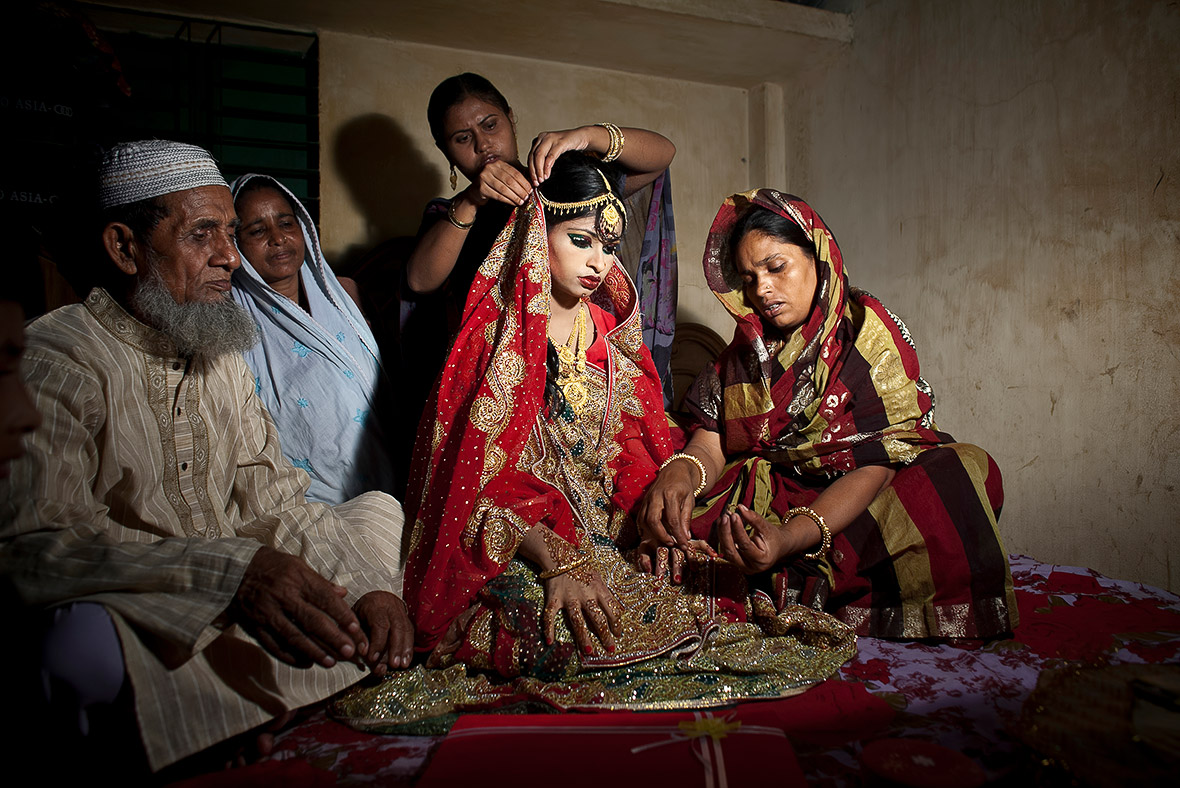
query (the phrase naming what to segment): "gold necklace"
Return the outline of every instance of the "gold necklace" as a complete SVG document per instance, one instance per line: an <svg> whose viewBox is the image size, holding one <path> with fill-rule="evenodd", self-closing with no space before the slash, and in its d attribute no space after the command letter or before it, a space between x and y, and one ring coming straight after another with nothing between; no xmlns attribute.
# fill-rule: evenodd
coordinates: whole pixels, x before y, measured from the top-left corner
<svg viewBox="0 0 1180 788"><path fill-rule="evenodd" d="M589 398L589 390L585 382L586 366L586 347L589 341L586 337L587 321L587 306L581 301L570 335L565 344L558 347L559 368L557 384L561 389L567 403L578 415Z"/></svg>

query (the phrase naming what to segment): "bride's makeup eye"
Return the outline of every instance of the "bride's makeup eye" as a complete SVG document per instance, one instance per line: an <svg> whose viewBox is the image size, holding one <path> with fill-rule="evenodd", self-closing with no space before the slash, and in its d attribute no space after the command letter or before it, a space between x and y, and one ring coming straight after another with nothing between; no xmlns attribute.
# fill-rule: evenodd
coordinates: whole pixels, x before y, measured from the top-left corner
<svg viewBox="0 0 1180 788"><path fill-rule="evenodd" d="M568 236L571 242L576 248L583 249L589 249L591 246L591 239L587 236L570 233Z"/></svg>

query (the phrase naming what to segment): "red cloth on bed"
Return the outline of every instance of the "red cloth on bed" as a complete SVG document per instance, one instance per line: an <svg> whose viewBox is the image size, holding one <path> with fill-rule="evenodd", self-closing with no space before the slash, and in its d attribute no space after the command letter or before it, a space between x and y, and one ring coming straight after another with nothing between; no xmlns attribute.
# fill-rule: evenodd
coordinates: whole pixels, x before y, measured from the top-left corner
<svg viewBox="0 0 1180 788"><path fill-rule="evenodd" d="M773 770L776 785L807 785L792 748L791 739L828 747L875 734L888 724L895 713L887 703L869 694L862 684L830 680L799 695L779 700L742 703L732 708L701 712L646 713L629 711L555 715L468 715L461 718L436 752L418 786L424 788L479 781L492 763L527 764L527 769L516 770L511 781L515 788L534 785L549 788L556 780L566 785L614 783L652 785L653 778L666 785L700 785L705 774L712 773L715 785L721 785L722 773L730 786L745 785ZM686 734L684 727L718 730L718 736ZM592 739L594 758L571 757L586 750Z"/></svg>
<svg viewBox="0 0 1180 788"><path fill-rule="evenodd" d="M1023 621L1012 639L987 644L902 642L860 638L860 654L840 671L846 681L830 681L790 700L742 704L737 710L753 724L781 725L791 738L802 767L815 786L852 788L865 784L859 760L861 744L882 735L934 742L972 756L991 778L1017 783L1010 770L1021 763L1007 727L1016 720L1043 667L1061 666L1063 657L1110 665L1180 662L1180 596L1139 583L1112 579L1085 568L1051 565L1016 555L1011 559ZM275 751L305 759L338 775L341 786L412 785L423 771L429 754L442 746L438 737L388 736L360 733L320 714L279 735ZM780 722L767 721L767 717L746 715L778 715ZM905 709L895 717L892 708Z"/></svg>

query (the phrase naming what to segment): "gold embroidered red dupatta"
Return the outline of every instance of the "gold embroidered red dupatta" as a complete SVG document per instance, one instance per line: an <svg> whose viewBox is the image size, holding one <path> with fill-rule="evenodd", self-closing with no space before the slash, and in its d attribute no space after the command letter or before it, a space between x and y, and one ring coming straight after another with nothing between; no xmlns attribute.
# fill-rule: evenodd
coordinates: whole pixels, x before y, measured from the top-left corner
<svg viewBox="0 0 1180 788"><path fill-rule="evenodd" d="M467 300L462 323L418 431L409 488L421 495L407 499L407 517L412 523L404 596L416 626L416 648L429 652L457 616L470 607L480 589L505 568L527 530L542 522L567 541L577 544L576 516L566 495L516 466L543 412L551 281L544 214L535 199L515 212L476 275ZM629 513L670 451L658 377L643 343L634 287L620 265L613 266L592 299L618 321L606 334L609 389L603 432L615 442L615 451L608 451L606 491L612 506Z"/></svg>
<svg viewBox="0 0 1180 788"><path fill-rule="evenodd" d="M871 294L849 287L840 250L820 216L801 199L768 188L731 196L721 207L710 231L703 263L708 285L737 322L733 340L716 363L719 391L691 391L687 404L706 425L722 432L728 457L752 452L812 473L845 472L864 464L911 462L922 449L951 441L950 436L936 431L933 422L933 392L920 376L917 356L905 325ZM817 266L817 296L807 322L788 337L779 337L750 305L730 257L730 234L739 217L752 205L768 209L798 224L813 240Z"/></svg>

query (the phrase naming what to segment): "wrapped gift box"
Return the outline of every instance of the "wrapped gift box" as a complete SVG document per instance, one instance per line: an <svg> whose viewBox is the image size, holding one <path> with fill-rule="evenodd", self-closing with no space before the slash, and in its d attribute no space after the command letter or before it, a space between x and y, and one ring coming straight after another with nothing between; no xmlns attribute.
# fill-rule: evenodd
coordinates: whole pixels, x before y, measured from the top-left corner
<svg viewBox="0 0 1180 788"><path fill-rule="evenodd" d="M565 786L658 786L722 788L752 784L752 780L773 768L776 786L802 786L806 784L787 735L779 728L743 724L730 714L706 712L670 713L603 713L548 715L470 715L459 720L438 749L418 785L422 788L441 786L505 784L518 788Z"/></svg>
<svg viewBox="0 0 1180 788"><path fill-rule="evenodd" d="M866 693L862 685L830 681L798 696L779 700L745 702L733 708L690 712L613 712L525 715L469 715L461 717L438 749L418 785L422 788L468 784L504 784L519 788L566 786L640 786L675 785L679 788L743 786L770 779L778 786L807 785L787 733L804 739L849 740L874 732L893 716L887 705Z"/></svg>

